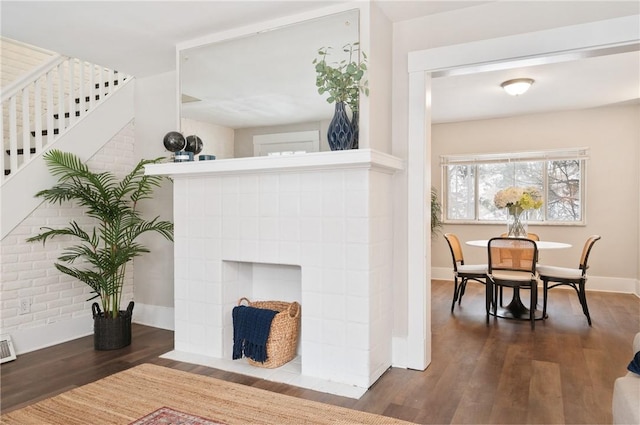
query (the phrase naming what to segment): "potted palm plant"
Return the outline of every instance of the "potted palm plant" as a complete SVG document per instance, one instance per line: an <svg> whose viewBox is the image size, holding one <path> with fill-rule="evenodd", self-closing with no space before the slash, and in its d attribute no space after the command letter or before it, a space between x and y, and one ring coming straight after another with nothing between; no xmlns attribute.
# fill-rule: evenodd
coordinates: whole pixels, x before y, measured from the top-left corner
<svg viewBox="0 0 640 425"><path fill-rule="evenodd" d="M318 57L313 62L316 72L316 84L319 94L328 94L327 102L336 104L334 116L328 127L328 142L332 150L342 150L357 147L357 140L354 147L354 136L358 130L357 122L359 93L369 94L368 82L363 79L367 67L366 63L367 57L365 53L360 51L358 42L345 45L342 50L348 58L338 62L328 63L326 58L330 55L331 47L323 47L318 50ZM345 105L351 106L353 115L349 121ZM360 52L363 56L360 61Z"/></svg>
<svg viewBox="0 0 640 425"><path fill-rule="evenodd" d="M173 237L173 223L156 218L150 220L144 219L137 207L140 200L151 198L154 188L160 185L162 176L144 176L144 165L159 162L165 158L142 160L120 181L110 172L94 173L76 155L51 149L42 156L52 175L58 177L58 183L51 188L40 191L35 195L51 203L71 202L84 209L86 216L93 218L95 223L89 225L73 220L65 227L59 228L43 227L38 235L28 238L29 242L42 241L44 245L49 239L61 236L79 242L67 248L59 257L55 266L58 270L87 284L95 295L90 300L100 298L101 306L97 302L92 305L94 324L94 347L98 350L118 349L131 344L131 319L134 302L130 302L127 309L123 311L120 307L127 265L137 256L150 251L136 240L146 232L155 232L172 241Z"/></svg>

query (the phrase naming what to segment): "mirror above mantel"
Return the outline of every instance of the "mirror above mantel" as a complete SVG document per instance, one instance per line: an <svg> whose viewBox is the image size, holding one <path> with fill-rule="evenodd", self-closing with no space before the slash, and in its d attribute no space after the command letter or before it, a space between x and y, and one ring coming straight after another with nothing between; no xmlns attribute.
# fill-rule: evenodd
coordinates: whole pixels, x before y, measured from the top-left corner
<svg viewBox="0 0 640 425"><path fill-rule="evenodd" d="M252 138L256 135L295 132L318 131L320 138L320 150L328 150L326 139L326 127L333 116L334 106L326 101L327 95L319 95L315 83L316 77L313 62L320 47L331 47L333 60L342 60L342 46L359 41L359 10L349 10L299 22L178 50L180 93L181 130L184 135L197 134L204 142L203 154L212 154L220 158L254 156Z"/></svg>

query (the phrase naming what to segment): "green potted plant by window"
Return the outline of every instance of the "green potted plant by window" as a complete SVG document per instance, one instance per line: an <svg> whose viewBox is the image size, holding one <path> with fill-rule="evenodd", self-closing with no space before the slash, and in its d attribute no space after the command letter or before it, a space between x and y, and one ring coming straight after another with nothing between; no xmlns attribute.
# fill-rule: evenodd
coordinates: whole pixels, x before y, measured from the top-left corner
<svg viewBox="0 0 640 425"><path fill-rule="evenodd" d="M91 299L100 298L102 309L97 302L92 305L94 324L94 347L98 350L118 349L131 344L131 319L134 302L130 302L126 310L120 310L121 301L127 265L136 257L148 252L148 248L137 242L139 236L148 232L155 232L172 241L173 237L173 223L156 218L150 220L143 218L137 207L140 200L151 198L154 188L160 185L162 176L144 176L144 165L161 162L164 158L140 161L129 174L119 181L111 172L94 173L76 155L51 149L42 156L52 175L58 177L58 183L53 187L40 191L35 195L51 203L70 201L84 210L86 215L94 220L93 225L73 220L65 227L59 228L43 227L40 234L27 238L29 242L42 241L44 245L51 238L62 237L79 242L69 247L59 256L55 266L58 270L87 284L95 295Z"/></svg>
<svg viewBox="0 0 640 425"><path fill-rule="evenodd" d="M328 63L327 59L332 49L331 47L323 47L318 50L318 58L313 60L316 72L316 83L319 95L328 94L327 103L335 103L335 111L334 116L329 125L327 134L329 145L332 150L354 149L354 133L357 133L359 93L369 94L368 81L363 79L366 69L367 55L359 50L359 42L344 45L342 50L348 58L338 62ZM353 115L349 121L345 105L351 106Z"/></svg>
<svg viewBox="0 0 640 425"><path fill-rule="evenodd" d="M432 187L431 190L430 202L431 222L431 232L432 238L435 238L440 232L443 225L442 216L442 206L439 200L437 191L435 187Z"/></svg>

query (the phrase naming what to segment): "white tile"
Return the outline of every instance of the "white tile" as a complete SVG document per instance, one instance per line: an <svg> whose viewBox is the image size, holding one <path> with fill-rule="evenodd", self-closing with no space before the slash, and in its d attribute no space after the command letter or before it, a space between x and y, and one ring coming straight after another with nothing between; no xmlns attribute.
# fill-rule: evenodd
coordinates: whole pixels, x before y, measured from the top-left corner
<svg viewBox="0 0 640 425"><path fill-rule="evenodd" d="M304 191L300 193L300 217L322 217L322 197L320 192Z"/></svg>
<svg viewBox="0 0 640 425"><path fill-rule="evenodd" d="M322 239L322 243L344 243L346 240L346 223L344 217L324 217L321 219Z"/></svg>
<svg viewBox="0 0 640 425"><path fill-rule="evenodd" d="M300 241L307 242L320 242L322 239L322 218L318 217L308 217L304 218L300 218L299 222L300 232Z"/></svg>
<svg viewBox="0 0 640 425"><path fill-rule="evenodd" d="M279 221L277 217L261 217L259 220L259 228L258 232L259 240L266 241L274 241L278 239L279 233Z"/></svg>
<svg viewBox="0 0 640 425"><path fill-rule="evenodd" d="M323 345L333 345L341 347L347 347L346 335L347 336L346 328L343 320L334 320L326 319L322 321L322 337L321 341ZM343 362L346 360L342 359L341 361Z"/></svg>
<svg viewBox="0 0 640 425"><path fill-rule="evenodd" d="M174 317L176 322L186 322L188 319L188 309L187 307L188 303L184 300L178 299L174 299Z"/></svg>
<svg viewBox="0 0 640 425"><path fill-rule="evenodd" d="M369 200L366 192L358 191L354 191L352 192L348 192L345 202L345 210L347 217L369 217L370 213Z"/></svg>
<svg viewBox="0 0 640 425"><path fill-rule="evenodd" d="M238 196L238 215L241 217L258 217L259 211L259 203L258 201L259 197L257 193L240 193Z"/></svg>
<svg viewBox="0 0 640 425"><path fill-rule="evenodd" d="M309 266L322 266L322 244L306 242L301 244L301 248L300 259L301 264Z"/></svg>
<svg viewBox="0 0 640 425"><path fill-rule="evenodd" d="M205 260L197 258L189 260L189 265L188 276L189 280L195 282L204 280L205 276Z"/></svg>
<svg viewBox="0 0 640 425"><path fill-rule="evenodd" d="M322 342L323 332L322 325L324 321L319 318L307 317L306 314L302 316L301 326L302 324L303 333L306 341L320 343Z"/></svg>
<svg viewBox="0 0 640 425"><path fill-rule="evenodd" d="M370 250L369 245L365 244L346 244L346 262L351 270L368 270L370 266Z"/></svg>
<svg viewBox="0 0 640 425"><path fill-rule="evenodd" d="M353 297L347 296L346 301L349 307L347 311L347 320L350 322L362 323L367 324L370 320L370 311L369 300L366 298L357 297Z"/></svg>
<svg viewBox="0 0 640 425"><path fill-rule="evenodd" d="M345 199L344 192L340 191L323 191L321 195L322 199L322 217L343 217L345 214Z"/></svg>
<svg viewBox="0 0 640 425"><path fill-rule="evenodd" d="M279 259L279 245L277 241L270 241L260 240L259 243L259 250L258 257L260 262L277 263Z"/></svg>
<svg viewBox="0 0 640 425"><path fill-rule="evenodd" d="M188 280L186 279L175 279L174 282L174 296L176 300L187 300L188 298L188 283L187 285Z"/></svg>
<svg viewBox="0 0 640 425"><path fill-rule="evenodd" d="M346 241L352 243L370 243L370 220L367 218L347 218L346 221Z"/></svg>
<svg viewBox="0 0 640 425"><path fill-rule="evenodd" d="M265 174L260 174L259 179L259 193L273 193L278 191L279 187L279 174L274 174L269 173Z"/></svg>
<svg viewBox="0 0 640 425"><path fill-rule="evenodd" d="M300 196L298 192L286 192L279 194L279 212L281 217L299 217L300 213Z"/></svg>
<svg viewBox="0 0 640 425"><path fill-rule="evenodd" d="M193 237L189 239L187 246L188 260L199 259L205 259L204 249L205 243L204 239L197 237Z"/></svg>
<svg viewBox="0 0 640 425"><path fill-rule="evenodd" d="M323 296L319 293L303 291L302 294L302 304L304 311L303 316L311 318L323 319Z"/></svg>
<svg viewBox="0 0 640 425"><path fill-rule="evenodd" d="M239 224L239 239L242 240L254 240L254 241L258 239L259 219L256 217L245 217L247 216L238 218Z"/></svg>
<svg viewBox="0 0 640 425"><path fill-rule="evenodd" d="M278 204L279 198L276 193L270 192L260 192L258 196L259 196L259 205L258 205L260 217L278 217L279 208Z"/></svg>
<svg viewBox="0 0 640 425"><path fill-rule="evenodd" d="M345 297L340 295L326 294L322 294L322 318L328 321L331 320L337 320L342 322L344 327L344 323L347 319L347 306Z"/></svg>
<svg viewBox="0 0 640 425"><path fill-rule="evenodd" d="M352 296L363 297L369 297L370 272L366 270L346 270L346 291L348 295Z"/></svg>
<svg viewBox="0 0 640 425"><path fill-rule="evenodd" d="M191 281L189 285L189 302L200 302L206 299L206 286L205 282L201 281ZM192 308L192 305L189 305L189 308Z"/></svg>
<svg viewBox="0 0 640 425"><path fill-rule="evenodd" d="M208 192L203 200L204 204L204 217L216 217L222 215L222 198L219 193L213 194ZM182 216L174 212L174 217ZM175 209L175 202L174 204L174 211Z"/></svg>
<svg viewBox="0 0 640 425"><path fill-rule="evenodd" d="M347 191L368 191L369 187L369 178L370 172L363 170L345 170L344 172L345 186Z"/></svg>
<svg viewBox="0 0 640 425"><path fill-rule="evenodd" d="M239 214L239 194L235 192L229 193L222 193L222 214L225 218L232 217L237 217Z"/></svg>
<svg viewBox="0 0 640 425"><path fill-rule="evenodd" d="M221 189L221 193L224 194L235 193L237 194L239 190L239 176L226 176L222 178L220 187Z"/></svg>
<svg viewBox="0 0 640 425"><path fill-rule="evenodd" d="M322 266L326 268L345 268L349 254L346 249L344 244L334 243L322 243ZM352 264L348 264L350 268L355 268L356 266Z"/></svg>
<svg viewBox="0 0 640 425"><path fill-rule="evenodd" d="M235 239L235 240L239 239L240 235L240 218L236 216L225 216L222 225L222 238L226 240Z"/></svg>
<svg viewBox="0 0 640 425"><path fill-rule="evenodd" d="M282 192L298 192L300 189L300 178L298 173L282 173L279 177L279 190Z"/></svg>
<svg viewBox="0 0 640 425"><path fill-rule="evenodd" d="M354 348L360 350L368 350L370 341L369 338L369 332L370 328L368 324L351 322L346 323L346 346L349 348Z"/></svg>
<svg viewBox="0 0 640 425"><path fill-rule="evenodd" d="M346 294L346 274L344 269L322 268L322 289L324 293L338 295L342 295Z"/></svg>
<svg viewBox="0 0 640 425"><path fill-rule="evenodd" d="M285 264L300 264L300 244L297 242L293 242L279 241L278 244L279 257L278 262Z"/></svg>
<svg viewBox="0 0 640 425"><path fill-rule="evenodd" d="M280 217L278 220L279 231L279 235L278 239L282 241L296 241L296 242L300 240L300 224L299 219L290 217Z"/></svg>
<svg viewBox="0 0 640 425"><path fill-rule="evenodd" d="M320 292L322 289L322 269L319 267L310 266L306 266L302 268L302 281L303 291L307 291Z"/></svg>
<svg viewBox="0 0 640 425"><path fill-rule="evenodd" d="M204 325L206 321L207 315L207 310L205 304L200 302L190 302L188 309L188 319L191 324Z"/></svg>
<svg viewBox="0 0 640 425"><path fill-rule="evenodd" d="M249 194L258 192L258 186L259 184L257 175L244 175L239 177L239 181L238 192L241 193L249 193Z"/></svg>
<svg viewBox="0 0 640 425"><path fill-rule="evenodd" d="M300 175L300 191L319 192L322 188L322 184L323 172L305 172Z"/></svg>
<svg viewBox="0 0 640 425"><path fill-rule="evenodd" d="M239 244L239 254L238 259L241 261L257 261L259 258L259 242L256 240L241 240Z"/></svg>

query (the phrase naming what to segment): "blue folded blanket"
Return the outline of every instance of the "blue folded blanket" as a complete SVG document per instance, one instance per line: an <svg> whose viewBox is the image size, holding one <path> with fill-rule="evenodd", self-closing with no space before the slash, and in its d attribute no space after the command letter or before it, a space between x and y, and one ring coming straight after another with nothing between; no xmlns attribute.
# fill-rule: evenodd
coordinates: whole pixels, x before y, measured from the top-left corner
<svg viewBox="0 0 640 425"><path fill-rule="evenodd" d="M637 351L635 355L633 360L628 365L627 369L632 372L640 375L640 351Z"/></svg>
<svg viewBox="0 0 640 425"><path fill-rule="evenodd" d="M263 309L247 306L235 306L232 311L232 315L234 331L233 359L239 359L245 356L255 361L263 363L267 360L266 344L270 333L271 324L275 316L278 312L273 310Z"/></svg>

